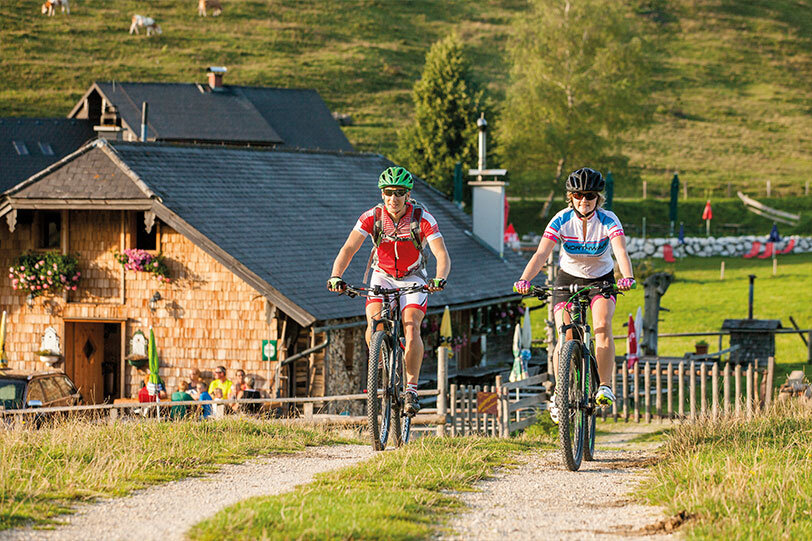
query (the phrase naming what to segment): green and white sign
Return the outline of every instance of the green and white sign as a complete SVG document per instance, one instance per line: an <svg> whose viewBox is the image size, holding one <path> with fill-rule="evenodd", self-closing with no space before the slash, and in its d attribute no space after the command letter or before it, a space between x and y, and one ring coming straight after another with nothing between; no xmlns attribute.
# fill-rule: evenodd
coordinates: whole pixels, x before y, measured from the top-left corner
<svg viewBox="0 0 812 541"><path fill-rule="evenodd" d="M277 361L277 340L262 340L262 361Z"/></svg>

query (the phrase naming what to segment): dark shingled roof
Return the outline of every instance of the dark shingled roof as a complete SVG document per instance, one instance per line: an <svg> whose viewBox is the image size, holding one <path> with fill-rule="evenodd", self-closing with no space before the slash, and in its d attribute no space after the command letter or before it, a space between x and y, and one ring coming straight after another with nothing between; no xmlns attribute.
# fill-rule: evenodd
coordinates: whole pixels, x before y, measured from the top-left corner
<svg viewBox="0 0 812 541"><path fill-rule="evenodd" d="M24 180L73 152L95 136L90 122L86 120L55 118L0 118L0 193ZM14 145L14 141L22 141L27 149L28 155L20 155ZM39 143L48 144L54 155L46 155Z"/></svg>
<svg viewBox="0 0 812 541"><path fill-rule="evenodd" d="M164 205L201 234L317 320L323 321L363 315L363 301L329 293L325 287L333 260L359 216L381 200L376 185L377 175L392 163L380 155L182 146L98 141L84 160L104 159L118 161L159 198ZM451 256L452 269L447 290L431 296L430 306L455 305L510 296L513 282L522 272L524 260L508 250L504 260L472 238L470 217L419 178L412 193L436 218ZM355 257L345 276L349 282L360 285L371 245L368 240ZM77 195L86 193L82 183L94 180L76 178ZM16 199L35 187L33 183L12 193ZM35 181L39 183L61 174L56 170ZM430 275L435 267L431 257Z"/></svg>
<svg viewBox="0 0 812 541"><path fill-rule="evenodd" d="M207 85L187 83L117 83L97 82L91 89L97 88L109 102L115 105L122 119L136 134L140 134L141 102L148 102L148 140L243 143L338 151L350 151L354 150L318 93L311 89L286 89L225 85L215 92ZM71 114L78 112L78 105Z"/></svg>

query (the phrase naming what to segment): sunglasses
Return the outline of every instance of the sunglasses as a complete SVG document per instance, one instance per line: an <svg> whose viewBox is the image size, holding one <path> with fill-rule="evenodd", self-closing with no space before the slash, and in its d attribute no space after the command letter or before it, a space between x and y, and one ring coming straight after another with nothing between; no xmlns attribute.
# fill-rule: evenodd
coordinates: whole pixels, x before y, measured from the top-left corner
<svg viewBox="0 0 812 541"><path fill-rule="evenodd" d="M404 197L407 193L407 189L400 189L386 188L382 190L384 195L390 197L395 196L400 197Z"/></svg>
<svg viewBox="0 0 812 541"><path fill-rule="evenodd" d="M598 195L598 192L571 192L572 197L577 200L584 198L589 201L597 199Z"/></svg>

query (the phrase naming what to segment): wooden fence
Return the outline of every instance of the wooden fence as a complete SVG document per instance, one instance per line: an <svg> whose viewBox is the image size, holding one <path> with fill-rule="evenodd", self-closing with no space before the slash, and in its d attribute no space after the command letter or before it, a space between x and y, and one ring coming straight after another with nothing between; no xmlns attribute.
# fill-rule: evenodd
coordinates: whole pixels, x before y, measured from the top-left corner
<svg viewBox="0 0 812 541"><path fill-rule="evenodd" d="M617 399L610 411L603 410L602 416L624 421L649 422L656 420L672 420L693 419L710 416L716 418L729 415L745 415L749 417L766 408L772 403L775 362L773 357L769 357L765 370L756 369L752 363L747 365L701 361L660 359L644 359L636 363L630 371L624 361L620 369L614 368L613 389Z"/></svg>
<svg viewBox="0 0 812 541"><path fill-rule="evenodd" d="M521 381L502 383L502 376L496 376L494 386L459 386L452 384L449 389L448 427L451 435L484 435L498 437L509 437L512 433L524 429L535 421L537 412L546 409L547 391L540 385L548 380L548 374L540 374ZM490 401L493 407L485 408Z"/></svg>

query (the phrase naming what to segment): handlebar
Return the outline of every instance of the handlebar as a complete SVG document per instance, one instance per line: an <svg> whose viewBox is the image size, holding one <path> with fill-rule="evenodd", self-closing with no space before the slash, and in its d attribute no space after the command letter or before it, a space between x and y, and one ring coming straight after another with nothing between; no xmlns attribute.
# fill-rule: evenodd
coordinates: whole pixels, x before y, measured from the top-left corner
<svg viewBox="0 0 812 541"><path fill-rule="evenodd" d="M530 295L540 298L548 296L552 291L562 291L572 293L573 296L593 290L598 290L602 293L617 293L622 295L623 291L619 290L616 283L606 281L590 286L580 286L576 284L572 284L565 286L537 286L531 285ZM631 289L636 289L637 283L632 284ZM514 285L513 291L519 293Z"/></svg>
<svg viewBox="0 0 812 541"><path fill-rule="evenodd" d="M377 285L370 288L359 287L348 284L346 284L345 289L341 294L346 294L348 297L353 298L357 296L384 295L382 296L393 295L404 295L410 293L423 291L424 292L431 293L427 285L415 285L407 287L397 288L384 288Z"/></svg>

